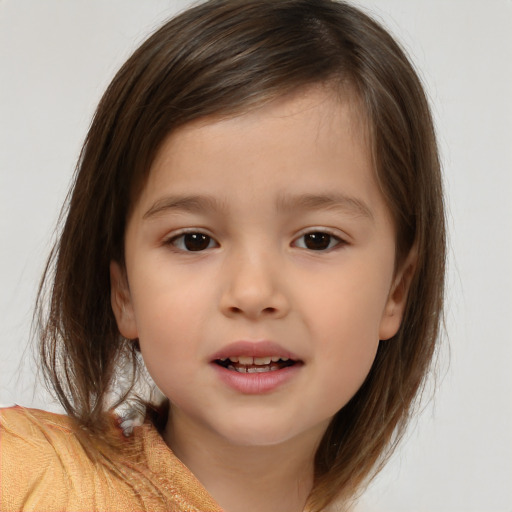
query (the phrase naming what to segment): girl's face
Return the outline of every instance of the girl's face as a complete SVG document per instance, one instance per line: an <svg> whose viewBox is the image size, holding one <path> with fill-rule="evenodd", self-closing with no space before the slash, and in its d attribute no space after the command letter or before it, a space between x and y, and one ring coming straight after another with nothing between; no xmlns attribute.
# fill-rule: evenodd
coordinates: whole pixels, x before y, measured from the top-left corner
<svg viewBox="0 0 512 512"><path fill-rule="evenodd" d="M379 341L393 337L399 326L407 292L400 273L395 274L395 232L391 217L374 179L371 161L356 107L317 87L232 119L205 119L182 127L168 137L154 161L146 185L128 221L125 243L126 274L115 261L111 264L113 306L121 333L128 338L139 338L142 356L154 381L171 402L174 429L201 432L234 445L272 445L313 433L319 440L332 417L355 394L371 368Z"/></svg>

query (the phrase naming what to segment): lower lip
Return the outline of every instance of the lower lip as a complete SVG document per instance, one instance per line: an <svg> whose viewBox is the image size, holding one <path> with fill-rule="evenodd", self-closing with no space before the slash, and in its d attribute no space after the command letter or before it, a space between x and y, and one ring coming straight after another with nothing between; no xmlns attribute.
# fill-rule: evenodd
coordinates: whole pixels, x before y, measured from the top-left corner
<svg viewBox="0 0 512 512"><path fill-rule="evenodd" d="M254 395L270 393L286 383L294 377L300 369L303 364L297 363L279 370L257 373L243 373L227 369L215 363L211 363L224 383L233 389L241 393Z"/></svg>

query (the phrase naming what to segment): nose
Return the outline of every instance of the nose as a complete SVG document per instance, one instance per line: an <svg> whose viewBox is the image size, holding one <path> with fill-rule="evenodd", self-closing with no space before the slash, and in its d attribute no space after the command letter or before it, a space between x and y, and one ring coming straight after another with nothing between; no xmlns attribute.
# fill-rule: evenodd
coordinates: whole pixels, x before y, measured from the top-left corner
<svg viewBox="0 0 512 512"><path fill-rule="evenodd" d="M225 286L220 302L220 307L224 315L231 317L245 317L252 320L256 320L264 318L281 318L287 315L290 309L289 297L284 288L283 276L276 259L264 254L239 255L233 260L226 262L225 273L226 273Z"/></svg>

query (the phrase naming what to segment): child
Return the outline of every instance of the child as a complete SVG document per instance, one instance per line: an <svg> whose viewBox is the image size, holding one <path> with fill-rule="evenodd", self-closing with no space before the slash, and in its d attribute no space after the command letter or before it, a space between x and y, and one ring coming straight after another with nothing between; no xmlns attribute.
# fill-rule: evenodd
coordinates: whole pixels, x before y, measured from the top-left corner
<svg viewBox="0 0 512 512"><path fill-rule="evenodd" d="M403 52L380 26L349 4L327 0L215 0L190 9L163 26L139 48L118 73L100 103L82 151L62 233L49 265L39 298L41 354L45 373L69 416L19 408L2 410L2 510L280 511L323 511L337 503L342 511L385 460L402 433L434 354L442 309L445 248L444 216L440 172L432 121L421 84ZM129 398L130 386L120 387L143 364L165 397L162 404L148 404L145 423L124 430L111 411ZM47 288L50 294L49 307L43 302Z"/></svg>

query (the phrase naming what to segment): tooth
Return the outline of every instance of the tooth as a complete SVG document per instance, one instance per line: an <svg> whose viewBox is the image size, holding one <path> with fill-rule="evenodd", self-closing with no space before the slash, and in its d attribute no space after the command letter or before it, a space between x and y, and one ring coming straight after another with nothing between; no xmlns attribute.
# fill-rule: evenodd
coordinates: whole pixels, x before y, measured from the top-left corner
<svg viewBox="0 0 512 512"><path fill-rule="evenodd" d="M260 373L269 371L269 367L251 367L247 368L247 373Z"/></svg>
<svg viewBox="0 0 512 512"><path fill-rule="evenodd" d="M254 364L259 365L269 365L271 361L271 357L258 357L260 358L255 357L254 360Z"/></svg>
<svg viewBox="0 0 512 512"><path fill-rule="evenodd" d="M219 359L221 362L223 362L227 361L228 358L223 358Z"/></svg>
<svg viewBox="0 0 512 512"><path fill-rule="evenodd" d="M280 357L281 361L285 362L289 360L289 358L287 357L281 357L281 359Z"/></svg>
<svg viewBox="0 0 512 512"><path fill-rule="evenodd" d="M280 357L278 356L272 356L271 359L272 362L276 362L280 360Z"/></svg>
<svg viewBox="0 0 512 512"><path fill-rule="evenodd" d="M235 363L239 362L239 358L234 356L233 357L229 357L230 361L234 363Z"/></svg>
<svg viewBox="0 0 512 512"><path fill-rule="evenodd" d="M243 365L249 365L254 364L254 360L253 357L244 356L240 356L239 358L238 356L238 362Z"/></svg>
<svg viewBox="0 0 512 512"><path fill-rule="evenodd" d="M242 373L248 373L248 368L244 366L240 366L242 367L234 367L235 371Z"/></svg>

